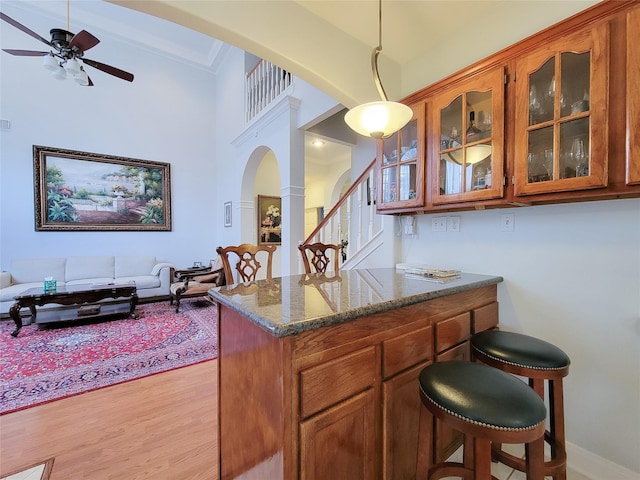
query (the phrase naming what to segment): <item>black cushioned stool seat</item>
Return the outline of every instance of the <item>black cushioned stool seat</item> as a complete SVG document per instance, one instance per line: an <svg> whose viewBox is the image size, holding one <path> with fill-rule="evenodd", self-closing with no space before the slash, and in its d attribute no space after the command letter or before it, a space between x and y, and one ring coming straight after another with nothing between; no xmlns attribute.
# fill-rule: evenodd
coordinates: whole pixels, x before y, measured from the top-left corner
<svg viewBox="0 0 640 480"><path fill-rule="evenodd" d="M570 360L566 353L552 344L536 338L518 333L492 330L478 333L471 337L471 348L474 358L486 364L512 374L527 377L530 385L544 401L545 395L545 381L548 381L549 423L549 430L545 432L545 439L551 448L550 460L545 462L545 476L551 476L556 480L566 480L566 460L562 380L568 373ZM493 458L519 471L524 471L525 461L503 451L499 445L493 445Z"/></svg>
<svg viewBox="0 0 640 480"><path fill-rule="evenodd" d="M464 463L445 462L430 466L427 479L433 480L448 476L461 476L466 479L491 480L491 443L525 443L528 451L527 470L527 480L543 480L543 439L545 426L546 410L544 403L537 394L523 382L512 375L479 363L460 361L448 361L431 364L422 370L419 377L421 399L427 410L434 416L465 435ZM420 449L431 448L422 435L420 439Z"/></svg>

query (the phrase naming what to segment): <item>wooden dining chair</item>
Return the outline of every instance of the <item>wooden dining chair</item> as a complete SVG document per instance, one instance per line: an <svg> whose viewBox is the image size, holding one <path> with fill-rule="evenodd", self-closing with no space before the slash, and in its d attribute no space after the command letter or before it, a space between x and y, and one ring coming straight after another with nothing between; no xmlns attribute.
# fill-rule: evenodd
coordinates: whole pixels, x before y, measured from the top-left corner
<svg viewBox="0 0 640 480"><path fill-rule="evenodd" d="M234 269L238 274L237 282L250 282L255 280L258 272L261 268L262 264L257 257L258 254L267 254L266 269L266 278L271 280L272 276L273 255L277 247L274 245L255 245L246 243L235 246L219 247L216 250L223 262L226 284L230 285L234 283ZM231 267L234 261L234 268Z"/></svg>
<svg viewBox="0 0 640 480"><path fill-rule="evenodd" d="M342 245L326 244L318 242L310 244L302 244L298 245L304 263L305 273L309 274L314 272L321 273L325 273L329 267L330 263L333 262L333 271L337 272L339 269L339 261Z"/></svg>

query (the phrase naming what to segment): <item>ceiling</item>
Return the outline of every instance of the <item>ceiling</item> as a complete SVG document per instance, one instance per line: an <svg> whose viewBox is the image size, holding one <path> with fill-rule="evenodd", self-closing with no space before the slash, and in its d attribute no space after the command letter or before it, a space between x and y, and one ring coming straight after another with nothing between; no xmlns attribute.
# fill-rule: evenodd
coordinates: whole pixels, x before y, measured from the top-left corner
<svg viewBox="0 0 640 480"><path fill-rule="evenodd" d="M216 57L223 44L217 38L276 63L318 87L349 107L376 96L370 69L370 52L378 43L378 0L70 0L71 31L84 28L97 35L108 35L181 60L201 68L215 68ZM444 58L455 68L461 68L513 42L510 37L522 38L598 2L589 0L383 0L383 49L380 59L382 78L390 97L405 96L430 83L428 78L409 80L417 64L433 72L434 80L441 78ZM2 11L23 11L25 16L16 19L29 27L29 12L36 12L49 17L59 27L66 27L67 5L66 0L2 0ZM330 69L339 69L340 79L333 80ZM434 65L428 68L429 58L433 59ZM351 75L345 75L345 62ZM343 77L356 77L352 83Z"/></svg>
<svg viewBox="0 0 640 480"><path fill-rule="evenodd" d="M69 4L70 31L85 29L100 38L116 38L154 53L168 56L194 67L215 71L219 53L225 41L286 68L348 106L375 99L377 95L371 76L370 52L378 43L378 0L71 0ZM512 43L596 3L589 0L383 0L383 49L380 59L381 77L390 98L401 98ZM1 10L46 38L48 28L66 28L67 4L66 0L2 0ZM349 155L349 147L329 142L321 149L307 145L310 162L326 164ZM25 44L4 46L4 48L41 48L41 44L25 34ZM30 24L31 12L47 18L49 26ZM315 138L308 134L308 144Z"/></svg>

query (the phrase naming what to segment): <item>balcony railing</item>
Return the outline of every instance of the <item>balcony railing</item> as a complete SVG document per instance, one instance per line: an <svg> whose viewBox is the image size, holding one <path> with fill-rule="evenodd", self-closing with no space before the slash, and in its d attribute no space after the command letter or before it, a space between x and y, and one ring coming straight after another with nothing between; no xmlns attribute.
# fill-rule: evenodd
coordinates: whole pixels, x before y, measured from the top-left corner
<svg viewBox="0 0 640 480"><path fill-rule="evenodd" d="M246 82L246 121L249 122L267 106L290 86L292 82L292 77L291 73L265 60L261 60L247 75Z"/></svg>

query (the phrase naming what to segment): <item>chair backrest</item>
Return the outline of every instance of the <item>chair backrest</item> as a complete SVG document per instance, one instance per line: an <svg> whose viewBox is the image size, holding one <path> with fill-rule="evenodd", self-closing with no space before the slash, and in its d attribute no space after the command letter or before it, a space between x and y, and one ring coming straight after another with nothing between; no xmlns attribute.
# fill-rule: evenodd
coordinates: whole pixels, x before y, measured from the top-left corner
<svg viewBox="0 0 640 480"><path fill-rule="evenodd" d="M336 273L339 269L339 262L341 247L341 245L329 244L319 243L305 244L297 246L301 253L304 265L305 271L308 274L316 272L321 273L326 272L331 262L333 262L333 269Z"/></svg>
<svg viewBox="0 0 640 480"><path fill-rule="evenodd" d="M277 247L274 245L255 245L246 243L236 246L218 247L216 250L222 260L224 267L224 272L227 286L235 283L229 254L233 254L238 258L235 264L235 268L239 276L238 280L244 282L254 281L258 272L263 265L255 258L258 253L263 252L267 254L266 275L267 280L272 278L272 268L273 254Z"/></svg>

